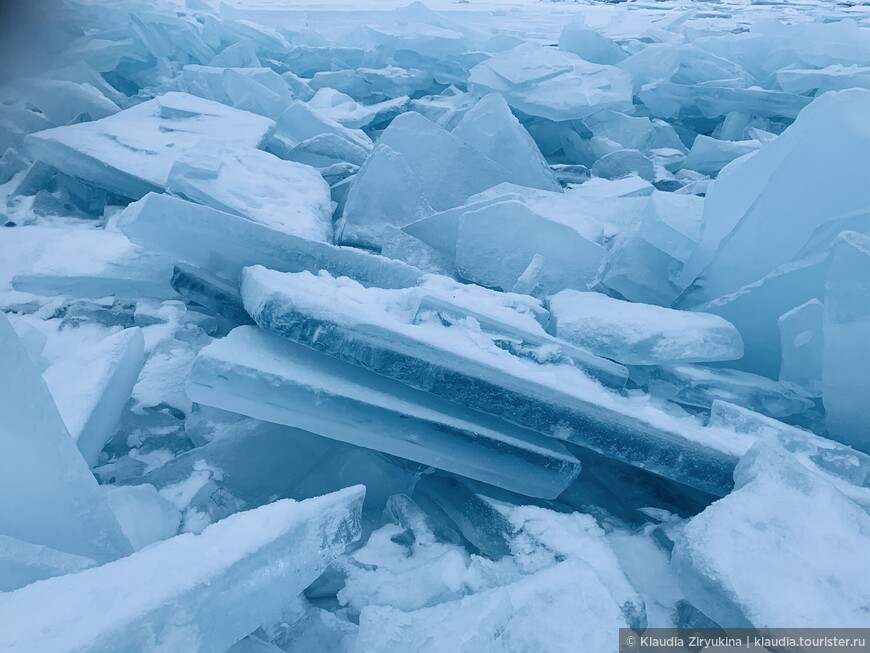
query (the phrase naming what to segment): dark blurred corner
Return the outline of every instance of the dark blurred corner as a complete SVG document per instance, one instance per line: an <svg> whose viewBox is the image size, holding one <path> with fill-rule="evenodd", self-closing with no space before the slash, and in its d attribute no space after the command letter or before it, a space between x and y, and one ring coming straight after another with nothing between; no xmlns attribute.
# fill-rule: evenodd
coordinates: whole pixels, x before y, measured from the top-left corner
<svg viewBox="0 0 870 653"><path fill-rule="evenodd" d="M73 38L75 31L71 18L71 14L62 0L0 0L0 83L22 76L38 74L42 71L62 63L59 59L60 54Z"/></svg>

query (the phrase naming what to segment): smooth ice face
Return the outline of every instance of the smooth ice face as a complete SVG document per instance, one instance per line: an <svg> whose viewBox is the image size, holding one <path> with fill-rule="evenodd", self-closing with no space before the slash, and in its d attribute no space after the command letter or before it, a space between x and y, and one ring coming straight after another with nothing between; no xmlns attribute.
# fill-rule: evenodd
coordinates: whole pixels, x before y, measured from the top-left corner
<svg viewBox="0 0 870 653"><path fill-rule="evenodd" d="M721 140L702 135L698 135L695 139L691 149L682 167L712 176L718 174L723 168L734 160L761 149L762 143L756 140L742 141L733 141Z"/></svg>
<svg viewBox="0 0 870 653"><path fill-rule="evenodd" d="M631 107L632 88L630 75L617 68L590 63L570 53L534 44L523 44L511 50L496 55L472 68L468 81L470 90L481 95L492 92L502 94L511 107L529 115L542 117L555 121L581 119L600 109L609 108L619 109Z"/></svg>
<svg viewBox="0 0 870 653"><path fill-rule="evenodd" d="M162 191L166 186L170 170L178 158L195 147L204 139L221 140L258 147L276 124L271 120L184 93L171 92L101 120L51 129L27 136L27 145L34 158L49 164L75 178L124 197L137 199L153 191Z"/></svg>
<svg viewBox="0 0 870 653"><path fill-rule="evenodd" d="M679 311L646 304L624 302L599 293L586 293L573 290L564 290L549 298L557 336L602 356L628 364L672 364L676 362L705 362L734 360L743 356L743 343L739 333L732 325L720 317L704 313Z"/></svg>
<svg viewBox="0 0 870 653"><path fill-rule="evenodd" d="M242 327L202 350L191 374L187 392L200 403L221 407L264 420L297 428L426 464L530 496L553 498L563 491L579 471L579 462L558 443L539 435L471 413L387 379L249 327Z"/></svg>
<svg viewBox="0 0 870 653"><path fill-rule="evenodd" d="M822 396L822 371L824 351L823 321L824 305L817 299L813 299L781 315L778 321L780 333L782 362L779 375L780 381L792 383L802 388L814 397Z"/></svg>
<svg viewBox="0 0 870 653"><path fill-rule="evenodd" d="M760 440L743 458L735 471L736 490L689 521L678 537L671 561L679 583L691 602L719 624L768 628L795 621L807 627L848 627L863 622L870 599L870 590L864 580L870 573L870 558L864 554L870 544L870 516L842 493L811 463L804 463L769 436Z"/></svg>
<svg viewBox="0 0 870 653"><path fill-rule="evenodd" d="M492 93L482 98L476 105L466 112L452 132L458 138L512 173L512 181L518 185L558 192L562 191L560 186L533 139L512 113L508 105L500 94Z"/></svg>
<svg viewBox="0 0 870 653"><path fill-rule="evenodd" d="M103 497L93 476L69 434L46 386L4 314L0 316L0 357L3 361L0 371L0 434L0 492L4 498L4 508L0 513L0 534L103 562L128 554L131 548Z"/></svg>
<svg viewBox="0 0 870 653"><path fill-rule="evenodd" d="M277 230L242 217L165 195L149 194L141 200L128 206L117 225L132 241L206 270L234 283L238 281L242 268L249 265L263 264L278 270L292 271L328 269L337 275L348 275L368 283L386 287L402 287L414 285L421 272L410 265L353 248L339 247L323 242L309 240Z"/></svg>
<svg viewBox="0 0 870 653"><path fill-rule="evenodd" d="M559 50L575 54L586 61L599 64L615 65L627 57L628 53L610 39L595 30L587 28L582 22L566 25L559 36Z"/></svg>
<svg viewBox="0 0 870 653"><path fill-rule="evenodd" d="M98 462L100 453L111 435L125 405L130 397L144 363L144 338L140 328L131 328L110 336L92 346L73 353L50 367L43 373L43 377L71 436L88 465L92 467Z"/></svg>
<svg viewBox="0 0 870 653"><path fill-rule="evenodd" d="M683 301L684 305L695 305L724 295L761 278L796 255L817 228L832 217L866 209L870 200L865 171L870 168L870 130L863 119L870 111L870 90L855 89L824 95L813 102L783 134L753 155L729 166L715 183L706 201L702 225L702 239L698 250L684 271L685 276L699 275L696 286ZM820 171L812 164L822 156L831 162Z"/></svg>
<svg viewBox="0 0 870 653"><path fill-rule="evenodd" d="M865 366L858 361L866 361L870 355L870 343L867 336L870 325L870 237L850 231L841 234L834 245L828 265L825 284L825 306L823 320L824 344L822 371L823 400L826 411L826 426L831 437L870 454L870 419L865 404L870 388L870 377Z"/></svg>
<svg viewBox="0 0 870 653"><path fill-rule="evenodd" d="M115 562L94 569L46 581L0 596L0 609L4 624L0 645L13 649L96 652L150 650L158 641L173 649L219 653L264 624L279 619L282 610L323 571L330 561L360 536L360 511L365 490L360 486L301 502L285 500L230 517L207 528L201 535L183 534ZM103 615L98 622L90 618L95 612Z"/></svg>
<svg viewBox="0 0 870 653"><path fill-rule="evenodd" d="M170 171L167 188L170 193L225 212L242 216L276 230L310 240L330 242L332 238L332 209L329 188L320 173L310 166L284 160L252 147L226 146L220 143L205 141L177 160Z"/></svg>
<svg viewBox="0 0 870 653"><path fill-rule="evenodd" d="M249 68L237 67L219 67L215 64L208 66L191 64L184 66L180 80L182 89L188 93L247 111L275 119L294 98L286 81L270 68L254 67Z"/></svg>
<svg viewBox="0 0 870 653"><path fill-rule="evenodd" d="M0 534L0 592L9 592L43 579L78 572L96 565L95 561L86 557L62 552L43 545L33 544Z"/></svg>

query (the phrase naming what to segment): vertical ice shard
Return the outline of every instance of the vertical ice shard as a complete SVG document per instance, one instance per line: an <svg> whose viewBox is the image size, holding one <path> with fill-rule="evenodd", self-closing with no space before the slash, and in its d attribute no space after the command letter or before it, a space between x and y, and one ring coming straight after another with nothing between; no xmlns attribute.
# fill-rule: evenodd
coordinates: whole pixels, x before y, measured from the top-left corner
<svg viewBox="0 0 870 653"><path fill-rule="evenodd" d="M600 293L577 291L568 289L551 296L550 303L557 336L598 355L627 364L672 364L680 362L728 361L740 358L743 353L743 343L739 333L731 324L718 316L696 312L678 311L648 304L625 302Z"/></svg>
<svg viewBox="0 0 870 653"><path fill-rule="evenodd" d="M104 566L34 584L0 597L0 648L11 650L105 653L124 651L168 650L221 653L265 623L279 619L282 611L323 571L329 562L360 536L360 512L365 490L359 486L300 502L285 500L229 517L196 535L186 533Z"/></svg>
<svg viewBox="0 0 870 653"><path fill-rule="evenodd" d="M232 281L238 280L242 268L249 265L262 264L279 270L292 271L327 269L338 275L348 275L365 283L388 287L402 287L414 285L420 274L419 270L407 264L349 247L340 247L319 241L309 240L275 230L249 219L165 195L151 194L128 206L119 220L119 227L132 241L201 268Z"/></svg>
<svg viewBox="0 0 870 653"><path fill-rule="evenodd" d="M692 604L718 623L734 627L775 628L787 622L809 627L848 627L865 622L870 599L870 588L864 580L870 575L870 516L818 471L812 461L804 461L788 451L773 437L767 436L752 447L735 470L735 491L689 521L678 537L671 559L679 584Z"/></svg>
<svg viewBox="0 0 870 653"><path fill-rule="evenodd" d="M328 186L320 174L309 166L282 159L252 147L204 141L176 161L169 173L167 190L171 193L192 201L229 213L242 216L276 230L311 240L330 242L332 238L332 208Z"/></svg>
<svg viewBox="0 0 870 653"><path fill-rule="evenodd" d="M705 203L700 246L683 271L687 285L698 276L697 287L688 292L683 302L692 306L717 298L763 277L795 256L822 223L834 216L864 209L870 204L870 187L866 182L866 172L870 167L870 131L864 118L870 111L870 90L854 89L827 94L816 99L782 135L757 152L726 167L713 186ZM812 163L823 158L828 163L819 170Z"/></svg>
<svg viewBox="0 0 870 653"><path fill-rule="evenodd" d="M103 497L96 482L68 432L45 383L36 370L5 315L0 315L0 413L0 491L4 506L0 513L0 534L103 562L128 554L131 548Z"/></svg>
<svg viewBox="0 0 870 653"><path fill-rule="evenodd" d="M271 120L184 93L171 92L101 120L60 127L32 134L25 139L34 158L49 164L70 176L124 197L137 199L152 191L160 191L165 188L171 167L182 154L194 148L204 139L221 140L257 147L275 126Z"/></svg>
<svg viewBox="0 0 870 653"><path fill-rule="evenodd" d="M100 453L111 435L125 405L129 399L144 362L144 339L141 329L131 328L110 336L98 343L67 356L47 369L42 375L69 432L88 465L92 467L98 462Z"/></svg>
<svg viewBox="0 0 870 653"><path fill-rule="evenodd" d="M870 414L865 403L870 394L870 338L870 237L850 231L841 234L835 243L827 268L824 319L824 346L822 372L823 400L826 412L826 424L830 437L870 453Z"/></svg>
<svg viewBox="0 0 870 653"><path fill-rule="evenodd" d="M566 488L579 471L579 463L561 444L537 434L451 405L440 399L248 326L238 328L225 338L211 344L200 352L190 376L187 393L199 403L217 406L271 422L283 424L426 464L527 495L554 498Z"/></svg>
<svg viewBox="0 0 870 653"><path fill-rule="evenodd" d="M483 97L477 104L464 114L458 125L452 131L453 135L465 143L502 166L511 173L513 183L524 186L559 192L561 188L534 140L511 112L509 107L502 96L496 93L492 93Z"/></svg>
<svg viewBox="0 0 870 653"><path fill-rule="evenodd" d="M822 395L822 376L824 341L823 336L823 325L824 305L817 299L812 299L781 315L778 320L780 333L782 362L779 375L779 381L793 383L802 388L815 398Z"/></svg>

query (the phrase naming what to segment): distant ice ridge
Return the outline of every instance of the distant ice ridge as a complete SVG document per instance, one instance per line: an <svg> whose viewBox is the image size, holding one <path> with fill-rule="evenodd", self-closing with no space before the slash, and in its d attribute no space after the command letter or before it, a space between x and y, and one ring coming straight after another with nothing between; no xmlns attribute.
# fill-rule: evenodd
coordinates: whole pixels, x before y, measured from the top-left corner
<svg viewBox="0 0 870 653"><path fill-rule="evenodd" d="M393 651L536 651L611 650L618 627L863 626L868 612L870 477L868 330L870 326L870 197L867 193L870 38L864 7L803 2L800 6L531 3L521 7L421 5L365 13L351 3L118 1L66 3L63 23L73 41L50 62L27 56L0 87L0 443L0 650L246 653ZM32 42L63 45L56 33Z"/></svg>

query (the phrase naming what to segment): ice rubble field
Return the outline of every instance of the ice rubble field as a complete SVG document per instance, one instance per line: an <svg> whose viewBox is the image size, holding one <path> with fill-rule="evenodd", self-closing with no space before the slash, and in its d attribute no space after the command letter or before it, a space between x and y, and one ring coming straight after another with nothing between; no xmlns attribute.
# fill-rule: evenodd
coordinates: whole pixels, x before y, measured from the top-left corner
<svg viewBox="0 0 870 653"><path fill-rule="evenodd" d="M870 29L870 11L859 4L578 3L337 3L67 1L62 52L39 75L8 75L0 90L0 616L0 650L14 652L132 652L615 651L619 627L870 627Z"/></svg>

